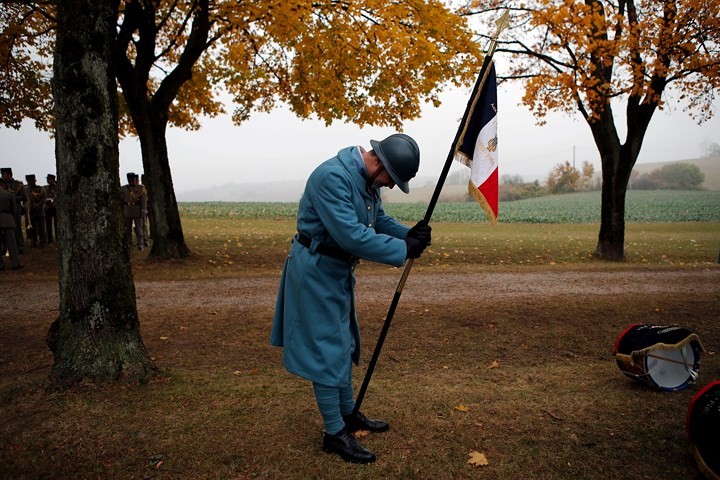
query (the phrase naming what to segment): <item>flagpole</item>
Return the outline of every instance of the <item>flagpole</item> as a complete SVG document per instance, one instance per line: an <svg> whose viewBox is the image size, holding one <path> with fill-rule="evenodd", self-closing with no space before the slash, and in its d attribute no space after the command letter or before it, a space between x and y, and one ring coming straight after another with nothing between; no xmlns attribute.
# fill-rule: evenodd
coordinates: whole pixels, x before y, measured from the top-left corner
<svg viewBox="0 0 720 480"><path fill-rule="evenodd" d="M425 214L424 221L429 223L452 164L459 140L463 137L468 117L472 111L477 92L482 91L493 56L497 47L497 40L500 34L509 24L509 13L506 11L496 22L496 31L486 52L478 79L475 85L461 122L461 126L458 130ZM393 318L405 284L413 264L413 258L407 260L394 294L374 351L357 397L353 411L353 416L359 412L361 406Z"/></svg>

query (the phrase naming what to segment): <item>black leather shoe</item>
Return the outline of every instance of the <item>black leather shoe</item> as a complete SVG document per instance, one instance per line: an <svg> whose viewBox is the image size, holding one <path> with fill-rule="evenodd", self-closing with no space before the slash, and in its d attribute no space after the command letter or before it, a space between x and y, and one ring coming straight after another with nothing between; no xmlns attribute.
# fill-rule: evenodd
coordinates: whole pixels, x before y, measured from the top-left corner
<svg viewBox="0 0 720 480"><path fill-rule="evenodd" d="M374 454L362 446L347 428L343 428L341 431L334 435L324 433L323 438L323 450L328 453L337 453L346 461L356 463L365 464L374 462L376 458Z"/></svg>
<svg viewBox="0 0 720 480"><path fill-rule="evenodd" d="M343 416L346 427L350 432L355 432L359 430L364 430L377 433L387 431L389 428L389 424L384 421L374 419L372 420L368 418L359 411L357 414L353 415Z"/></svg>

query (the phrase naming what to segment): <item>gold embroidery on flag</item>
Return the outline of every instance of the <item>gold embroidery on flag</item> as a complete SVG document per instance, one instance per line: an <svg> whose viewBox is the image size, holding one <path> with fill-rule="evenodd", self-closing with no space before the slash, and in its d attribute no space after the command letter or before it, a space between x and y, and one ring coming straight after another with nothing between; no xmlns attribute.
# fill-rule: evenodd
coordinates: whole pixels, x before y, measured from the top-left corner
<svg viewBox="0 0 720 480"><path fill-rule="evenodd" d="M497 149L498 138L497 135L490 139L487 146L487 150L490 152L495 152Z"/></svg>

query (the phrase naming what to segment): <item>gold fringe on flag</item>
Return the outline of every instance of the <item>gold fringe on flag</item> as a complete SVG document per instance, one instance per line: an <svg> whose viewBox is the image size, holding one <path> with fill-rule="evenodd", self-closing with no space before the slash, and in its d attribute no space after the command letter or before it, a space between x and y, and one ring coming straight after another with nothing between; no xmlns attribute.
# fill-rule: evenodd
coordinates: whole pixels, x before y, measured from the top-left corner
<svg viewBox="0 0 720 480"><path fill-rule="evenodd" d="M470 194L483 209L491 223L492 227L495 227L497 222L497 218L491 207L486 199L475 185L472 180L469 180L468 186L468 190Z"/></svg>
<svg viewBox="0 0 720 480"><path fill-rule="evenodd" d="M462 152L458 150L455 153L454 157L454 161L456 161L462 164L471 169L472 167L472 158L469 157Z"/></svg>

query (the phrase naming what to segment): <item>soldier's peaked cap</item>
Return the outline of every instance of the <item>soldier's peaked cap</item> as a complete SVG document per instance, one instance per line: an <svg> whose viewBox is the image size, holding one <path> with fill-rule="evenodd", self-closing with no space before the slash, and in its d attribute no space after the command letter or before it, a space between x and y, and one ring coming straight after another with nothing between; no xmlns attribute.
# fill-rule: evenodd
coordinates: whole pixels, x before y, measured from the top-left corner
<svg viewBox="0 0 720 480"><path fill-rule="evenodd" d="M12 168L6 167L2 167L4 168L0 168L0 174L8 173L12 174Z"/></svg>
<svg viewBox="0 0 720 480"><path fill-rule="evenodd" d="M47 179L56 179L56 176L53 174L48 174L47 177Z"/></svg>
<svg viewBox="0 0 720 480"><path fill-rule="evenodd" d="M138 174L137 174L133 172L128 172L127 175L128 180L135 178L138 178Z"/></svg>
<svg viewBox="0 0 720 480"><path fill-rule="evenodd" d="M29 174L25 176L26 180L26 181L35 180L36 180L36 178L35 174Z"/></svg>

